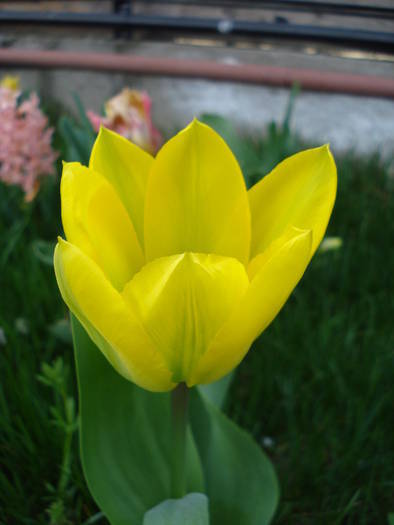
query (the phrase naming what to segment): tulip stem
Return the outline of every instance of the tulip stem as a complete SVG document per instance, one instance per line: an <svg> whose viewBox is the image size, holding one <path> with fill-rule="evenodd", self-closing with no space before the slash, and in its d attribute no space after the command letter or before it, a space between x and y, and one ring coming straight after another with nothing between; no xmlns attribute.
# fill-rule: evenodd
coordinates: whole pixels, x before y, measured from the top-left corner
<svg viewBox="0 0 394 525"><path fill-rule="evenodd" d="M186 433L188 421L188 404L189 390L185 383L181 383L171 392L172 424L172 448L171 483L171 497L176 499L185 496L186 492L186 473L185 469L186 461Z"/></svg>

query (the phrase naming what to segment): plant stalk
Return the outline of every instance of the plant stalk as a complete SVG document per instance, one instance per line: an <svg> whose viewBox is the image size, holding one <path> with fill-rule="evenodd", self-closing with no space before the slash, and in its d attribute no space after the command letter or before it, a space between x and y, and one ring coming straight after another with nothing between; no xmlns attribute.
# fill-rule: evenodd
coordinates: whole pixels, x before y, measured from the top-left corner
<svg viewBox="0 0 394 525"><path fill-rule="evenodd" d="M171 392L172 426L172 454L171 477L171 497L176 499L181 498L186 495L186 435L188 420L188 406L189 390L185 383L181 383Z"/></svg>

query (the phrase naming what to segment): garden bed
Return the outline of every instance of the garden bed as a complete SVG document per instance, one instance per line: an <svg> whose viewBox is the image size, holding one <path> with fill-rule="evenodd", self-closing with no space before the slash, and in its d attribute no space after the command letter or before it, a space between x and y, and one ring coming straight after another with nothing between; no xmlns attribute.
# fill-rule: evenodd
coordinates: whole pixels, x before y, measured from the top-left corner
<svg viewBox="0 0 394 525"><path fill-rule="evenodd" d="M394 446L392 429L393 333L394 254L391 241L394 237L394 187L390 163L376 155L361 157L349 153L338 158L339 189L333 216L327 235L342 238L342 246L316 254L304 278L275 322L259 339L238 370L225 409L242 426L251 431L275 465L281 485L281 501L274 523L290 525L348 524L369 525L386 522L388 511L393 510ZM0 184L0 524L105 524L87 489L79 463L77 436L73 433L70 465L64 463L65 430L64 425L64 398L77 399L73 352L68 324L68 315L57 288L51 261L51 247L61 230L59 194L60 160L56 177L46 179L34 201L25 204L20 189ZM240 162L249 186L268 172L280 160L305 146L289 130L288 121L281 125L273 123L257 137L239 137L228 122L214 116L204 116L206 120L226 138ZM53 114L51 118L55 127L54 146L61 158L70 157L70 137L64 124L59 126L59 115ZM58 482L62 477L62 463L68 474L60 491Z"/></svg>

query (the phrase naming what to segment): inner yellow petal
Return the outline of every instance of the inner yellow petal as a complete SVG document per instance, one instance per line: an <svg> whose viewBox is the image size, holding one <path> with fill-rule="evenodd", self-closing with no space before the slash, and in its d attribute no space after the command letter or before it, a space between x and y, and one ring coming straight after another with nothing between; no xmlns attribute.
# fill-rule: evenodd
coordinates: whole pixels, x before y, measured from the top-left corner
<svg viewBox="0 0 394 525"><path fill-rule="evenodd" d="M249 281L244 267L237 259L205 254L186 253L158 259L146 265L125 288L123 294L139 317L144 328L163 356L173 374L172 380L176 382L187 381L201 356L205 353L212 340L248 287Z"/></svg>
<svg viewBox="0 0 394 525"><path fill-rule="evenodd" d="M111 184L125 207L137 234L141 246L143 247L144 211L145 194L148 177L153 161L153 157L137 146L118 134L105 128L101 128L91 153L89 167L98 172Z"/></svg>
<svg viewBox="0 0 394 525"><path fill-rule="evenodd" d="M250 214L246 188L239 165L228 146L216 132L204 124L195 121L164 145L156 157L149 178L145 206L145 253L148 260L183 252L212 253L235 258L245 264L249 258L250 240Z"/></svg>

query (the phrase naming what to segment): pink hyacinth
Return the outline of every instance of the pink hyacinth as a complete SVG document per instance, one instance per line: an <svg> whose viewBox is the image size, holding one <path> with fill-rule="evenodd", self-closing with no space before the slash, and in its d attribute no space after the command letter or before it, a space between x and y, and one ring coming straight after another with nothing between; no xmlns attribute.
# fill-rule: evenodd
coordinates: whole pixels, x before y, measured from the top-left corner
<svg viewBox="0 0 394 525"><path fill-rule="evenodd" d="M18 105L18 98L21 92L2 85L0 89L0 179L6 183L20 186L24 192L26 201L31 201L35 196L39 188L40 182L43 177L54 174L54 162L57 157L51 146L53 129L48 127L48 120L39 108L39 100L36 94L32 93L28 99Z"/></svg>
<svg viewBox="0 0 394 525"><path fill-rule="evenodd" d="M151 114L151 100L148 94L143 91L132 90L128 88L124 88L120 93L106 102L105 107L105 116L101 116L91 111L86 112L95 131L98 132L101 125L118 133L141 147L150 153L155 153L161 144L162 140L161 134L153 125Z"/></svg>

